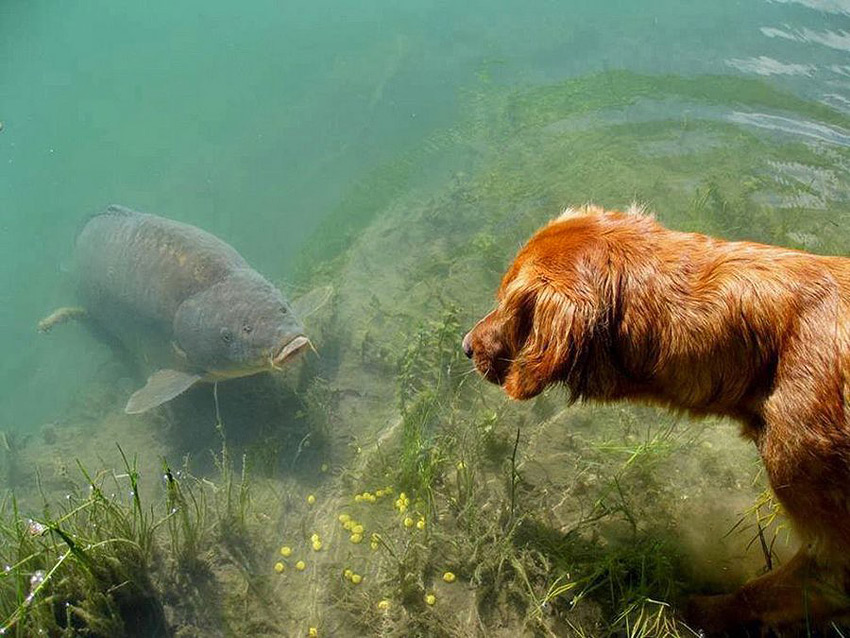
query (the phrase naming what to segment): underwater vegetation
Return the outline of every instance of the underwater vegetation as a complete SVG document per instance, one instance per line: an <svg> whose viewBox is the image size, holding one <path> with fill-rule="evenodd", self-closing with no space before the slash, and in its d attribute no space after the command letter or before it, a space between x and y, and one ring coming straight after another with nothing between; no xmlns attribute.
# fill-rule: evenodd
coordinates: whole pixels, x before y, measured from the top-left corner
<svg viewBox="0 0 850 638"><path fill-rule="evenodd" d="M522 240L567 205L591 201L613 209L644 202L670 227L836 253L847 245L848 150L843 145L748 125L756 114L819 122L836 130L850 128L846 115L745 78L656 78L615 71L527 89L507 89L485 79L466 93L462 120L383 168L354 189L299 258L297 284L305 289L331 283L336 291L314 340L319 353L292 373L293 415L266 419L253 429L235 394L249 392L243 381L220 395L223 444L202 473L197 455L164 469L161 457L183 459L180 437L163 435L157 413L131 423L115 416L118 392L98 402L79 432L106 429L137 460L91 475L72 468L76 488L63 490L44 459L48 442L16 443L14 472L37 465L49 494L7 499L2 519L0 609L8 635L124 636L139 624L127 609L143 610L153 630L176 636L692 636L675 612L688 593L726 590L787 558L789 540L759 472L756 456L724 421L689 422L644 407L568 405L561 391L553 388L529 404L513 404L477 377L459 347L463 333L492 303L491 293ZM177 428L214 434L216 419L178 406ZM152 458L126 445L142 429L173 446ZM280 390L271 383L249 397L257 405Z"/></svg>
<svg viewBox="0 0 850 638"><path fill-rule="evenodd" d="M164 463L161 488L154 497L143 493L135 458L131 463L119 447L123 471L102 471L93 476L78 463L79 478L60 502L53 502L45 495L40 513L24 517L14 496L3 502L0 553L4 570L0 583L0 613L3 635L23 636L46 635L57 636L150 637L175 635L185 608L209 604L215 596L213 591L197 598L210 578L212 561L239 562L249 534L249 510L251 505L246 474L235 474L225 445L217 457L218 476L201 479L182 469L174 471ZM214 626L219 620L206 609L201 623Z"/></svg>
<svg viewBox="0 0 850 638"><path fill-rule="evenodd" d="M14 498L4 502L4 514L13 518L2 526L2 559L6 567L2 582L3 634L25 636L43 634L108 636L141 635L165 635L166 625L164 611L151 582L153 523L151 515L143 509L138 494L134 468L127 463L123 481L115 475L91 477L80 467L87 489L81 486L58 511L46 505L42 516L37 519L20 517ZM103 492L117 490L122 494L132 494L126 502L119 502Z"/></svg>

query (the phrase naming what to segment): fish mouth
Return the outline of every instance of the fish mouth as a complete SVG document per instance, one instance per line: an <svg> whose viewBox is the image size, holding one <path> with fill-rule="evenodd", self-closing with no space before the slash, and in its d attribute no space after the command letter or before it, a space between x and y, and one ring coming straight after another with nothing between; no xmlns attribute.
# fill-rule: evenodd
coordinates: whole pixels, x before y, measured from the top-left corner
<svg viewBox="0 0 850 638"><path fill-rule="evenodd" d="M308 347L315 350L309 338L303 335L299 335L282 345L277 352L273 352L270 358L270 363L272 368L279 369L283 363L293 358Z"/></svg>

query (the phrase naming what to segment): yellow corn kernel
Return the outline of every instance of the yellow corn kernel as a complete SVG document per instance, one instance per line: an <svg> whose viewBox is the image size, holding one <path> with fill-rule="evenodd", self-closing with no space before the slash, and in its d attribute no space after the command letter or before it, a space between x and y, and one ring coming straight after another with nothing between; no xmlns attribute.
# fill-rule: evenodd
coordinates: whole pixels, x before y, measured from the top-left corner
<svg viewBox="0 0 850 638"><path fill-rule="evenodd" d="M443 580L447 583L453 583L456 579L456 575L452 572L448 571L443 574Z"/></svg>
<svg viewBox="0 0 850 638"><path fill-rule="evenodd" d="M285 557L289 557L292 553L292 551L291 547L287 546L283 546L280 548L280 552L281 556Z"/></svg>
<svg viewBox="0 0 850 638"><path fill-rule="evenodd" d="M304 571L306 567L306 565L304 561L298 561L295 565L295 569L299 571Z"/></svg>
<svg viewBox="0 0 850 638"><path fill-rule="evenodd" d="M432 593L430 593L425 596L424 600L427 605L432 606L436 603L436 596Z"/></svg>
<svg viewBox="0 0 850 638"><path fill-rule="evenodd" d="M283 563L281 562L276 562L274 565L274 569L276 573L281 573L284 571L285 567Z"/></svg>

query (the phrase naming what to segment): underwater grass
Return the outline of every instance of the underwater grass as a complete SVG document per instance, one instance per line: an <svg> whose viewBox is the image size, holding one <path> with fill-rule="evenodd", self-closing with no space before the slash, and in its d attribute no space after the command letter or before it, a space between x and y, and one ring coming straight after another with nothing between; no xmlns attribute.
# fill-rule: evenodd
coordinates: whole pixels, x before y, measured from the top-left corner
<svg viewBox="0 0 850 638"><path fill-rule="evenodd" d="M480 386L463 387L470 375L454 350L440 348L442 343L459 329L454 311L448 308L440 318L420 324L417 334L399 358L397 389L402 426L397 440L379 454L378 465L365 469L363 476L382 476L409 495L409 504L391 511L372 505L359 505L370 513L356 515L377 533L369 568L380 575L357 587L337 590L336 613L343 613L366 635L468 636L470 628L459 621L461 610L441 608L441 600L455 585L438 585L447 570L470 592L463 607L485 627L514 622L531 631L550 636L563 617L578 627L585 622L599 636L599 623L608 618L604 635L614 635L627 630L635 635L665 635L672 628L684 632L675 622L671 602L681 593L680 557L666 530L647 525L632 503L642 502L660 461L691 443L668 420L654 426L624 409L615 425L624 433L619 439L587 440L587 461L598 466L603 458L607 478L597 489L594 506L567 531L557 530L542 520L522 466L524 436L518 406L504 403L494 412ZM616 542L596 535L603 523L619 520L629 521L629 536ZM404 527L406 517L428 519L423 532ZM543 402L538 411L545 419L558 417ZM430 592L436 593L434 606L423 602Z"/></svg>
<svg viewBox="0 0 850 638"><path fill-rule="evenodd" d="M130 461L119 446L124 472L103 471L93 476L78 462L80 479L58 505L45 497L41 515L23 516L16 499L8 495L0 511L0 563L6 566L0 576L0 630L4 635L25 636L37 635L147 638L172 635L166 619L167 599L188 581L202 582L209 577L212 559L218 546L244 546L247 535L248 484L245 477L234 473L225 446L217 459L219 471L216 482L192 476L186 468L174 473L163 460L164 495L145 499L141 493L136 459Z"/></svg>
<svg viewBox="0 0 850 638"><path fill-rule="evenodd" d="M399 486L430 501L433 483L440 471L441 457L434 441L437 428L451 413L451 403L455 399L463 377L463 358L457 346L457 336L460 330L457 309L451 306L443 310L442 315L420 326L399 358L397 377L399 404L402 423Z"/></svg>
<svg viewBox="0 0 850 638"><path fill-rule="evenodd" d="M86 482L69 496L58 515L52 515L48 504L40 518L23 519L13 498L10 510L4 510L2 560L6 566L0 586L4 633L23 636L44 633L55 635L126 636L166 636L164 612L151 580L152 567L155 560L153 537L156 526L152 511L142 508L135 463L131 464L119 447L124 464L124 474L103 473L93 478L81 465L79 470Z"/></svg>

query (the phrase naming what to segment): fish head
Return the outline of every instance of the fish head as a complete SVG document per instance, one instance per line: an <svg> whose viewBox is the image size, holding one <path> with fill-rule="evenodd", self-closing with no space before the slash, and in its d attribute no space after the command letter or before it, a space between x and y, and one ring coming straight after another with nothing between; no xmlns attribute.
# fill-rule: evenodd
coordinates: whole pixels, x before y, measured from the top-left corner
<svg viewBox="0 0 850 638"><path fill-rule="evenodd" d="M204 372L210 379L221 379L252 375L263 371L277 369L311 345L300 320L296 315L291 305L277 288L253 270L245 269L236 272L185 300L176 311L173 329L177 348L185 357L189 366Z"/></svg>

